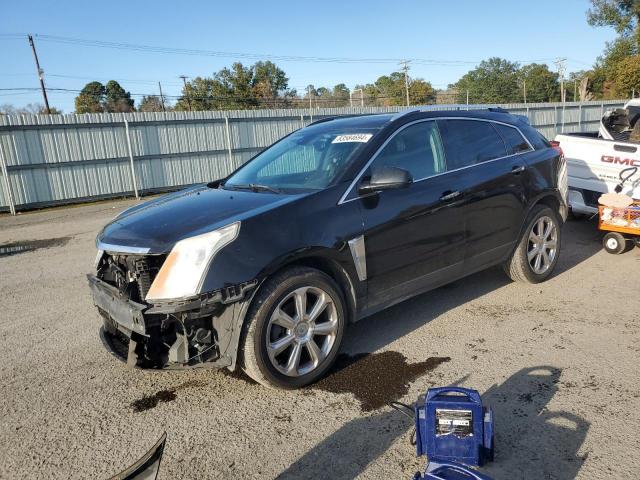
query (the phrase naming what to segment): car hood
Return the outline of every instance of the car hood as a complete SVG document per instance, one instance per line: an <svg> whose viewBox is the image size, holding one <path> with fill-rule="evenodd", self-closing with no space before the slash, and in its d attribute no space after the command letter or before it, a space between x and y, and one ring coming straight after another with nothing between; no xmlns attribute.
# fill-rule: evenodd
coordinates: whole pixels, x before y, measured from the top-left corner
<svg viewBox="0 0 640 480"><path fill-rule="evenodd" d="M215 229L297 200L308 194L297 194L293 195L211 188L206 185L199 185L157 198L126 210L105 226L96 239L99 249L118 251L136 251L152 253L166 253L180 240L211 231Z"/></svg>

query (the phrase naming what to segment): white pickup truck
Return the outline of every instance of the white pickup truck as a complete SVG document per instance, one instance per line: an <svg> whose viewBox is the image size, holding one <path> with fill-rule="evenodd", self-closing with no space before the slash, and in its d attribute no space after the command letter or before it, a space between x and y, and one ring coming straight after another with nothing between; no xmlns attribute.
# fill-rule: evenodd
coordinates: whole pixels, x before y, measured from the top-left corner
<svg viewBox="0 0 640 480"><path fill-rule="evenodd" d="M613 192L620 179L620 172L631 167L640 167L640 99L635 99L628 102L624 108L608 112L602 118L599 132L588 132L561 134L557 135L553 143L561 148L567 161L569 190L568 201L571 212L579 214L594 214L598 212L598 199L602 193ZM640 199L640 174L637 174L625 182L622 192L636 199Z"/></svg>

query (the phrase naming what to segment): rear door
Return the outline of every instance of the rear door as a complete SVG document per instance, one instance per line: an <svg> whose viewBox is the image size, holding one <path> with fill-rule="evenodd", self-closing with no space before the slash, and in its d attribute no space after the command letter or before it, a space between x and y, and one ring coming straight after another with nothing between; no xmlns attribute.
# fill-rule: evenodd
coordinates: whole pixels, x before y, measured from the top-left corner
<svg viewBox="0 0 640 480"><path fill-rule="evenodd" d="M525 213L527 201L525 191L527 168L523 153L532 150L529 144L515 127L480 119L449 119L438 121L442 134L449 170L462 173L462 184L460 194L464 204L465 244L465 272L475 271L502 261L512 250L518 237Z"/></svg>
<svg viewBox="0 0 640 480"><path fill-rule="evenodd" d="M380 166L392 166L408 170L413 178L413 184L404 189L382 191L373 195L356 198L360 203L363 217L368 291L368 307L372 310L394 303L420 292L447 282L461 274L464 250L464 228L458 200L445 198L456 186L457 177L446 173L444 152L436 122L432 120L414 122L402 128L391 137L377 154L362 178L367 178L373 168Z"/></svg>

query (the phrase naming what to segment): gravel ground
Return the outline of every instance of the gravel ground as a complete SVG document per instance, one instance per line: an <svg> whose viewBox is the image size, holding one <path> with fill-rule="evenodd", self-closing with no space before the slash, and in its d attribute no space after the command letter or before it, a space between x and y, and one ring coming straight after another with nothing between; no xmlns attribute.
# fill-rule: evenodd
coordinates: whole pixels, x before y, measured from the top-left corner
<svg viewBox="0 0 640 480"><path fill-rule="evenodd" d="M94 237L101 226L134 201L119 201L0 217L0 244L40 240L39 249L0 258L0 333L2 353L0 411L0 478L106 478L135 461L166 430L168 437L160 478L348 478L407 479L424 465L408 442L411 423L384 404L392 399L410 403L430 386L454 384L476 388L496 411L497 446L496 461L484 470L498 479L538 478L561 479L629 478L640 469L638 362L640 355L640 248L617 257L603 252L595 223L575 220L566 224L563 248L555 277L540 286L512 284L499 269L492 269L405 302L350 327L338 367L330 377L303 391L270 391L238 375L215 371L159 372L127 369L104 350L97 333L101 321L93 308L85 278L95 257Z"/></svg>

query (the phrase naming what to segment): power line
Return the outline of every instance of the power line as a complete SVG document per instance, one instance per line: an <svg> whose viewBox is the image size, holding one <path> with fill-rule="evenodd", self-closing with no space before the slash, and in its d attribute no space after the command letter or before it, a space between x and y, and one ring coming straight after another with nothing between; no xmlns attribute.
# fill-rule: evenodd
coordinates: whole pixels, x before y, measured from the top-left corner
<svg viewBox="0 0 640 480"><path fill-rule="evenodd" d="M117 77L97 76L76 76L72 75L52 74L51 73L47 74L49 77L64 78L72 79L89 80L110 80L112 79L124 83L153 84L155 85L158 81L154 80L129 79ZM178 86L182 84L178 82L165 82L164 81L165 85Z"/></svg>
<svg viewBox="0 0 640 480"><path fill-rule="evenodd" d="M29 95L34 93L36 92L28 91L24 91L22 92L4 93L0 93L0 96L5 97L11 97L17 95ZM38 90L37 88L36 91Z"/></svg>
<svg viewBox="0 0 640 480"><path fill-rule="evenodd" d="M306 56L262 54L239 52L230 52L157 46L105 41L92 40L69 37L46 35L36 35L43 41L73 45L135 51L188 55L222 57L229 57L251 59L271 58L276 60L285 61L339 62L376 63L389 63L396 62L398 59L384 58L362 58L340 57L324 57Z"/></svg>
<svg viewBox="0 0 640 480"><path fill-rule="evenodd" d="M450 67L454 66L475 65L483 60L440 59L418 58L403 59L397 58L376 58L342 57L305 56L289 55L280 55L263 53L230 52L157 46L105 41L41 34L35 34L37 38L42 41L62 44L135 51L155 53L161 53L220 57L250 59L271 59L280 61L293 62L358 63L397 63L405 60L409 60L416 65L443 66ZM532 59L517 59L512 61L519 63L549 62L555 60L551 57ZM17 39L27 35L16 33L0 34L0 39ZM571 62L591 65L581 60L567 59Z"/></svg>
<svg viewBox="0 0 640 480"><path fill-rule="evenodd" d="M260 60L265 59L270 59L287 62L352 63L396 63L406 60L401 58L333 57L315 56L281 55L269 53L258 53L234 52L168 47L129 43L94 40L42 34L36 34L37 38L42 41L71 45L154 53L188 55ZM410 59L414 64L429 65L452 66L474 65L480 62L475 60L412 58ZM552 58L542 58L529 60L515 60L522 63L542 61L548 61Z"/></svg>

